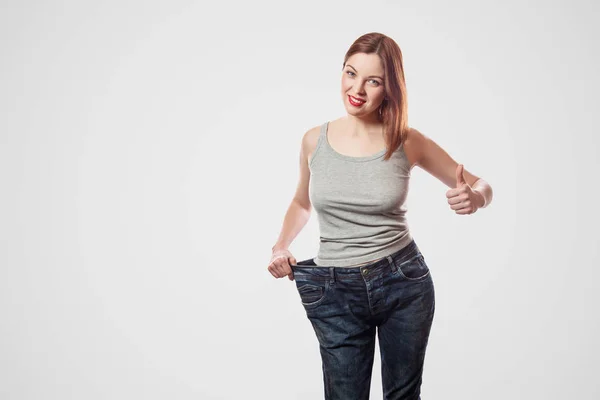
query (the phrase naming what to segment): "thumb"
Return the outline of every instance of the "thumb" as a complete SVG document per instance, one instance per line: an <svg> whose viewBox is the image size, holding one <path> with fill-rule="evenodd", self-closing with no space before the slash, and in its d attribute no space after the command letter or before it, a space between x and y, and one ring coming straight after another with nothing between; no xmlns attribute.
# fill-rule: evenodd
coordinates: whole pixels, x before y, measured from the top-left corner
<svg viewBox="0 0 600 400"><path fill-rule="evenodd" d="M288 260L290 264L290 267L292 271L289 275L288 273L288 279L293 282L294 278L293 268L291 268L291 265L296 265L297 261L294 257L289 257Z"/></svg>
<svg viewBox="0 0 600 400"><path fill-rule="evenodd" d="M463 164L458 164L456 171L456 174L457 188L463 185L464 184L466 184L466 180L464 176L464 169Z"/></svg>

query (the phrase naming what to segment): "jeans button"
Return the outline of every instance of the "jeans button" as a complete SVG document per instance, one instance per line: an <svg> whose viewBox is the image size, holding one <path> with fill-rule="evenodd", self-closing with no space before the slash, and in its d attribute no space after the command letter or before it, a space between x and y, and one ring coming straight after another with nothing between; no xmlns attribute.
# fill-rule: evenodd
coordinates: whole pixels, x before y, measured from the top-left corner
<svg viewBox="0 0 600 400"><path fill-rule="evenodd" d="M365 274L365 276L368 272L368 270L367 269L363 269L363 274Z"/></svg>

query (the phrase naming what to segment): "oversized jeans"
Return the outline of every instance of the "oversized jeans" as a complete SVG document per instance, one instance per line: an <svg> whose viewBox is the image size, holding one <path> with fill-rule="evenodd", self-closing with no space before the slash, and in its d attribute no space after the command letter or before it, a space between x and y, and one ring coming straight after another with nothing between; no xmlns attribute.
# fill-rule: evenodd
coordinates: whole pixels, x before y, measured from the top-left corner
<svg viewBox="0 0 600 400"><path fill-rule="evenodd" d="M291 265L300 299L318 339L322 363L325 400L368 400L369 396L374 355L376 326L380 351L382 380L384 400L420 400L424 360L429 335L434 315L435 299L434 287L430 271L414 240L399 251L373 263L356 267L338 267L316 266L313 257Z"/></svg>

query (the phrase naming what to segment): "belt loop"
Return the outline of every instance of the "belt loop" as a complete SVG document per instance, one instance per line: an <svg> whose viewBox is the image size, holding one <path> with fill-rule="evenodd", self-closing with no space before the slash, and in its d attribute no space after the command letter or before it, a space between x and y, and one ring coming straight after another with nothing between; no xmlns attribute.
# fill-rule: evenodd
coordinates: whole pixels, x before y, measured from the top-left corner
<svg viewBox="0 0 600 400"><path fill-rule="evenodd" d="M393 259L390 255L386 256L390 265L391 271L394 272L396 271L396 267L395 263Z"/></svg>
<svg viewBox="0 0 600 400"><path fill-rule="evenodd" d="M330 272L331 282L334 283L335 281L335 267L329 267Z"/></svg>

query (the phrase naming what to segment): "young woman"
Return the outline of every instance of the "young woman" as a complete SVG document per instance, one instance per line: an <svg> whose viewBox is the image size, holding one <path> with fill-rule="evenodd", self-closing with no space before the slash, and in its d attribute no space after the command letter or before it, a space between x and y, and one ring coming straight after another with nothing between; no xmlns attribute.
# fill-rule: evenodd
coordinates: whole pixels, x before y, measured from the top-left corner
<svg viewBox="0 0 600 400"><path fill-rule="evenodd" d="M448 205L456 214L469 215L491 203L492 189L488 183L467 171L432 140L407 124L407 98L401 50L394 40L380 33L369 33L358 38L346 53L343 64L341 92L347 115L312 128L303 135L300 156L300 177L295 196L286 214L280 235L274 247L268 270L274 277L295 280L301 302L313 327L320 346L326 400L361 400L369 397L376 331L379 339L384 399L420 399L424 359L435 308L434 286L430 271L409 229L405 216L411 170L416 164L451 188L446 193ZM317 257L297 262L287 248L309 219L312 206L317 211L320 233L320 244Z"/></svg>

